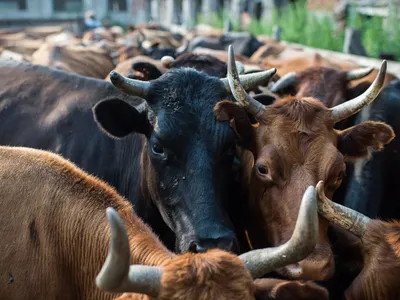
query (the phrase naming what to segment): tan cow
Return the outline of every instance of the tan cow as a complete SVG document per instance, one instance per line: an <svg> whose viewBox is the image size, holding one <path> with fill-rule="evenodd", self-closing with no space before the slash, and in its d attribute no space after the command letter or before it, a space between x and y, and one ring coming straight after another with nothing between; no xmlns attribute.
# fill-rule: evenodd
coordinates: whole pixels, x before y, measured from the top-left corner
<svg viewBox="0 0 400 300"><path fill-rule="evenodd" d="M66 46L55 46L47 44L43 44L32 56L32 63L60 69L66 72L102 79L106 77L107 75L114 67L112 60L104 51L96 47Z"/></svg>
<svg viewBox="0 0 400 300"><path fill-rule="evenodd" d="M87 174L68 161L53 153L35 149L3 146L0 150L0 254L0 273L3 283L0 287L1 299L103 299L112 299L124 292L147 294L157 299L181 300L188 299L214 299L239 300L254 299L255 286L252 278L301 259L308 255L315 245L317 234L317 211L314 188L310 186L303 198L293 239L279 247L253 251L237 256L221 250L212 250L205 253L176 255L167 250L153 233L134 212L131 205L112 188L104 182ZM109 255L106 260L108 245L110 241L110 226L111 230L111 243ZM297 283L297 290L310 289ZM145 296L136 294L135 299L149 299ZM279 290L279 286L275 284L270 287ZM105 211L108 207L107 215L110 225L108 225Z"/></svg>
<svg viewBox="0 0 400 300"><path fill-rule="evenodd" d="M350 232L360 239L360 246L363 257L363 266L361 271L357 277L346 291L344 299L349 300L356 300L360 299L371 300L393 300L400 299L400 288L399 284L400 272L400 224L399 220L388 221L376 220L372 220L358 212L331 201L325 195L324 189L324 184L321 180L317 186L318 209L322 216L331 222Z"/></svg>

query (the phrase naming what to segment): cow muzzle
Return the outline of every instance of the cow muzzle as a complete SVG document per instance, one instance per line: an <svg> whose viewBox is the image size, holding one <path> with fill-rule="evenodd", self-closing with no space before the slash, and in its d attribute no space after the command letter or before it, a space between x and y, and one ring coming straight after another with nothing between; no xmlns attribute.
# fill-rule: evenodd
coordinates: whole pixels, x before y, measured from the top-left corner
<svg viewBox="0 0 400 300"><path fill-rule="evenodd" d="M327 248L318 244L312 254L311 254L305 259L297 263L290 265L278 270L279 273L285 276L295 280L304 280L325 281L329 280L333 276L335 268L335 264L334 257L331 251L322 250L321 248Z"/></svg>
<svg viewBox="0 0 400 300"><path fill-rule="evenodd" d="M202 253L208 250L213 249L219 249L229 251L235 253L239 253L239 246L238 241L234 232L227 231L226 233L222 234L215 234L219 231L209 231L210 236L197 235L184 236L178 241L179 245L179 252L183 253L189 251L195 253Z"/></svg>
<svg viewBox="0 0 400 300"><path fill-rule="evenodd" d="M335 262L334 257L329 240L327 232L329 224L325 219L318 215L318 240L312 252L304 259L294 264L292 264L278 270L280 274L295 280L304 280L327 281L333 276L335 268Z"/></svg>

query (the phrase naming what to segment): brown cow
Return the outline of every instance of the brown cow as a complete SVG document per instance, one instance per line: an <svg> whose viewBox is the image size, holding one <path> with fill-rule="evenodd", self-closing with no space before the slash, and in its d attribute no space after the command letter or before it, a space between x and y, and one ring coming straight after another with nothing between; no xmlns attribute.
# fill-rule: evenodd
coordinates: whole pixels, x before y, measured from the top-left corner
<svg viewBox="0 0 400 300"><path fill-rule="evenodd" d="M254 299L255 288L252 277L299 260L307 256L314 247L317 237L317 211L314 188L310 186L304 196L293 237L288 243L280 247L251 251L239 257L221 250L213 250L206 253L177 255L168 251L134 212L131 205L112 188L104 182L86 173L58 155L45 151L28 148L2 146L0 150L0 240L0 275L8 283L0 285L1 299L112 299L123 292L145 293L161 299L216 299L211 295L218 295L218 299ZM108 207L107 216L111 224L111 251L107 260L107 247L110 237L105 211ZM96 273L98 286L114 293L106 293L95 286ZM128 227L126 234L123 223ZM139 265L128 266L131 262ZM106 260L103 269L101 263Z"/></svg>
<svg viewBox="0 0 400 300"><path fill-rule="evenodd" d="M111 58L102 50L98 48L92 47L59 46L44 44L32 55L32 63L60 69L66 72L102 79L106 77L109 72L114 68Z"/></svg>
<svg viewBox="0 0 400 300"><path fill-rule="evenodd" d="M258 294L257 299L270 299L268 297L274 295L274 299L290 299L299 292L299 299L311 299L303 297L321 295L326 296L318 299L327 299L326 290L311 283L304 284L272 279L263 279L253 284L243 263L248 267L253 277L258 275L273 266L272 252L276 251L275 254L280 260L291 252L290 256L296 255L293 247L285 250L273 249L256 250L242 255L238 258L221 250L211 250L204 254L184 254L164 262L159 266L130 266L130 247L136 246L130 242L122 221L114 210L109 208L107 213L111 228L111 245L108 257L96 280L97 285L101 288L113 292L124 292L143 293L158 299L254 299L254 291ZM304 232L298 231L298 224L296 228L294 235L299 234L298 239L308 239L308 231L306 227ZM142 299L140 295L126 294L117 299ZM310 187L306 192L303 201L312 198L313 188ZM306 218L303 214L306 202L303 202L299 218ZM317 225L308 219L308 224L316 229ZM316 214L310 217L316 221ZM259 257L263 257L266 261L260 261Z"/></svg>
<svg viewBox="0 0 400 300"><path fill-rule="evenodd" d="M167 70L164 65L162 61L153 59L147 56L139 55L124 61L120 62L113 71L115 71L124 76L133 79L138 79L146 81L158 78L162 74L164 74ZM149 64L155 67L157 77L155 78L149 74L144 74L133 68L137 64ZM110 74L108 74L105 80L110 81Z"/></svg>
<svg viewBox="0 0 400 300"><path fill-rule="evenodd" d="M318 66L311 67L299 72L291 72L282 77L271 87L270 91L274 93L281 93L291 88L295 91L291 93L297 97L313 97L319 99L328 107L333 107L357 96L363 92L367 88L364 84L351 89L351 83L356 80L360 81L362 79L367 77L375 69L371 68L364 68L345 71L340 69ZM388 84L390 79L389 76L385 80L384 86ZM363 81L368 84L366 79Z"/></svg>
<svg viewBox="0 0 400 300"><path fill-rule="evenodd" d="M375 122L364 122L344 131L334 130L334 124L356 113L375 99L383 85L386 69L386 62L383 63L379 75L371 86L365 93L354 99L328 110L319 100L312 98L289 97L275 101L271 106L264 106L245 92L239 81L234 61L233 51L231 47L228 68L228 77L232 92L240 104L224 101L217 104L214 109L218 120L232 120L232 124L244 148L241 154L244 182L248 189L248 197L245 210L249 214L246 218L249 237L254 248L264 248L266 241L275 246L282 244L290 237L294 224L293 216L297 214L300 197L308 185L316 184L321 178L327 182L327 193L331 196L340 185L345 171L345 161L350 159L354 160L367 156L371 151L380 150L394 138L393 128L383 123ZM291 278L317 280L327 280L334 274L334 259L327 235L328 222L320 217L319 222L319 241L312 254L303 261L279 270L280 273ZM258 122L256 126L250 123L247 113L255 117Z"/></svg>
<svg viewBox="0 0 400 300"><path fill-rule="evenodd" d="M372 220L358 212L329 200L325 195L324 189L324 183L321 181L317 186L318 211L329 221L349 231L359 238L360 238L364 264L362 270L357 277L346 291L345 296L345 300L393 300L400 299L400 287L399 283L400 273L400 221L394 221L386 222L379 220Z"/></svg>

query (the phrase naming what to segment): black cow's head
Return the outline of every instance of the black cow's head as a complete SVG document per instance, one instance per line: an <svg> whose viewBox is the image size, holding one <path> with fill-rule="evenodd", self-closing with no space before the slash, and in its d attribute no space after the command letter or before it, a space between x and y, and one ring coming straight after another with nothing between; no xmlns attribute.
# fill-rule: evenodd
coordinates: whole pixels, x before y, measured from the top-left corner
<svg viewBox="0 0 400 300"><path fill-rule="evenodd" d="M142 155L142 165L145 177L144 182L152 200L158 208L166 224L175 232L177 239L177 250L181 252L189 250L198 252L213 248L218 248L237 251L237 240L230 221L223 207L229 190L229 181L232 164L235 141L234 135L228 124L215 120L213 109L216 103L230 95L228 79L219 79L189 68L171 70L156 80L147 82L126 78L115 72L110 73L112 83L126 93L146 99L141 108L132 106L126 102L117 99L101 101L94 108L95 120L110 135L120 138L134 132L143 134L148 139ZM249 88L269 80L276 70L274 69L256 74L244 75L241 79L243 85Z"/></svg>

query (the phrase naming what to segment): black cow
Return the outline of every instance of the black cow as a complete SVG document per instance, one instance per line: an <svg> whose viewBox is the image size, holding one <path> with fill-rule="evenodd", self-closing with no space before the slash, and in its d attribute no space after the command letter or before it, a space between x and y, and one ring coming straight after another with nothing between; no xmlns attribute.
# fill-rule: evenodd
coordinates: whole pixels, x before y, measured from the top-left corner
<svg viewBox="0 0 400 300"><path fill-rule="evenodd" d="M346 206L358 211L371 218L387 218L400 219L400 201L397 201L400 190L398 176L400 165L400 139L397 135L400 131L400 123L397 115L400 110L400 80L394 80L381 92L377 100L355 116L354 124L358 124L365 119L382 121L392 126L396 136L392 142L386 146L382 152L373 153L372 158L359 161L353 167L348 170L349 178L344 199L342 203Z"/></svg>
<svg viewBox="0 0 400 300"><path fill-rule="evenodd" d="M210 55L196 54L190 53L186 53L181 55L176 59L171 59L171 57L162 58L169 61L164 63L165 66L171 69L184 68L193 68L199 71L203 71L208 75L220 78L226 77L227 69L226 63ZM160 70L156 65L151 62L146 62L136 62L132 64L132 70L137 71L143 74L143 76L130 76L130 78L143 80L144 78L147 80L153 80L158 78L163 75Z"/></svg>
<svg viewBox="0 0 400 300"><path fill-rule="evenodd" d="M189 49L187 50L192 51L199 47L212 49L217 50L228 50L229 45L232 45L235 50L236 54L249 57L256 52L258 48L264 45L256 39L251 33L245 32L231 32L223 35L219 37L203 37L201 36L193 38L190 42Z"/></svg>
<svg viewBox="0 0 400 300"><path fill-rule="evenodd" d="M229 196L230 176L235 140L229 125L215 120L213 109L215 103L228 94L228 83L192 69L172 70L153 82L128 81L116 73L112 73L111 80L130 94L141 94L147 101L121 93L109 82L66 73L40 66L9 61L0 61L0 92L0 144L31 147L54 151L71 160L88 172L97 175L116 187L119 192L133 202L136 212L165 240L170 242L168 227L175 233L177 251L201 251L216 247L237 251L237 240L223 205ZM247 80L257 84L273 75L267 73L257 81ZM118 139L112 139L98 129L96 122L109 134ZM140 87L141 83L149 84L146 88ZM164 221L160 222L160 212Z"/></svg>

